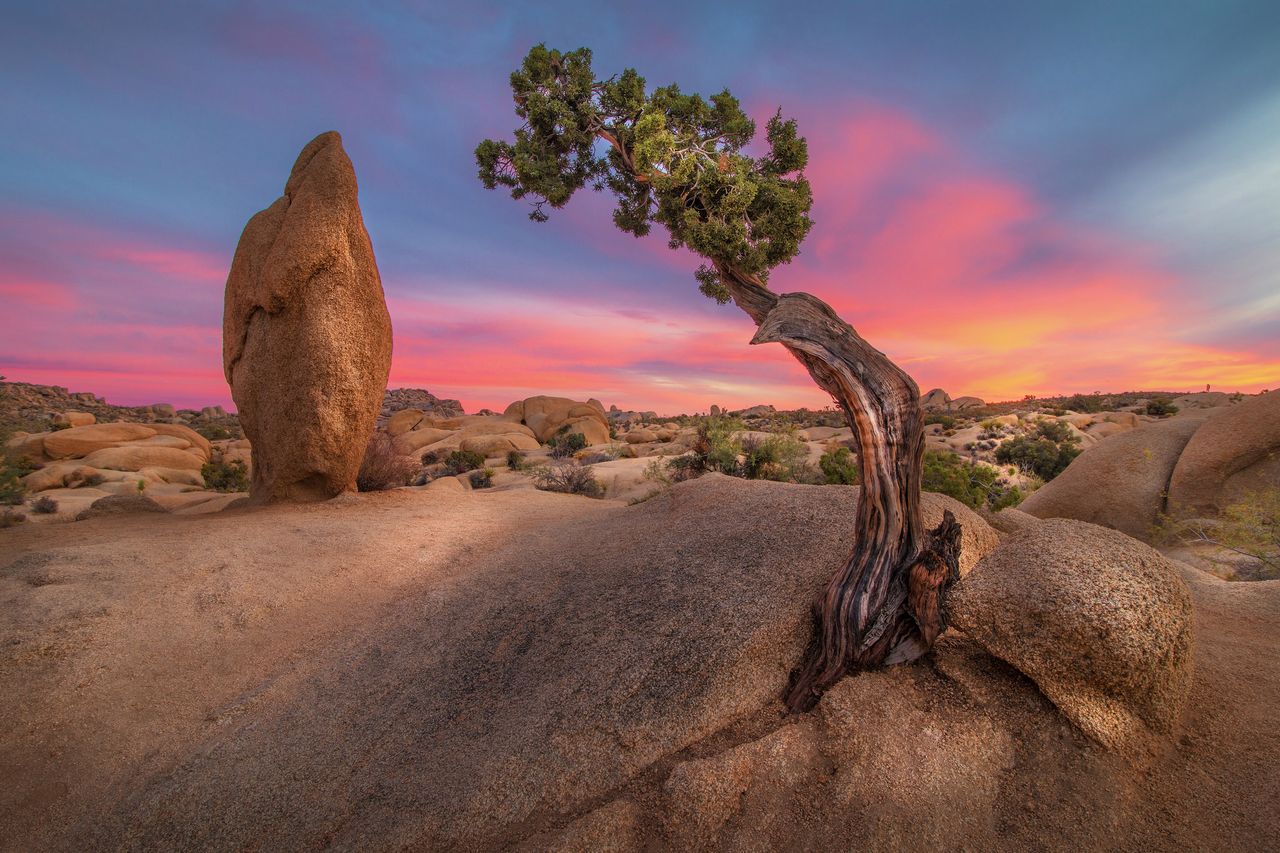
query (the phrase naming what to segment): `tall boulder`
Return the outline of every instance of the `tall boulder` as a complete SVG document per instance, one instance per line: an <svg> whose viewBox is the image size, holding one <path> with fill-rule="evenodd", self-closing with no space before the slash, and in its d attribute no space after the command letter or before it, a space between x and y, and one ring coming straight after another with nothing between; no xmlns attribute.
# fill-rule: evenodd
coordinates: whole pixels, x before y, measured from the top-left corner
<svg viewBox="0 0 1280 853"><path fill-rule="evenodd" d="M391 326L373 250L359 209L356 176L337 132L318 135L301 152L286 183L284 195L249 221L239 241L226 286L223 325L223 364L253 456L251 494L252 502L323 500L355 488L356 476L384 396L392 349Z"/></svg>
<svg viewBox="0 0 1280 853"><path fill-rule="evenodd" d="M950 408L951 398L942 388L934 388L929 391L920 398L920 403L922 408L929 411L935 411L946 410Z"/></svg>
<svg viewBox="0 0 1280 853"><path fill-rule="evenodd" d="M1209 418L1186 445L1173 471L1169 486L1168 503L1171 512L1183 514L1214 514L1249 492L1280 486L1280 394L1265 394L1234 405Z"/></svg>

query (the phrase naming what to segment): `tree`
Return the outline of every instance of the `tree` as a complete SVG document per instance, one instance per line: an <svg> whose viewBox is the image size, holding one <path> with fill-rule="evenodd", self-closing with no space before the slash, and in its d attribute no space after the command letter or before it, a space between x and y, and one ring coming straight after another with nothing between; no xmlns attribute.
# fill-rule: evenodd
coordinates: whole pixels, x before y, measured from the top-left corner
<svg viewBox="0 0 1280 853"><path fill-rule="evenodd" d="M806 293L775 294L767 287L771 270L794 259L810 228L811 188L803 173L808 157L807 142L779 110L766 125L767 154L755 158L743 152L757 130L728 89L706 99L673 85L646 91L646 81L632 68L606 80L596 80L588 48L565 53L537 45L510 78L517 116L523 121L511 141L485 140L475 149L480 179L486 188L506 187L513 198L531 200L530 219L544 221L588 184L617 198L612 221L623 231L642 238L656 222L666 228L671 249L687 247L707 261L694 273L702 293L722 304L732 301L758 325L751 344L781 343L802 363L818 386L832 395L858 438L861 475L854 550L814 604L815 641L794 676L786 702L797 711L813 707L825 689L847 673L921 656L944 625L944 591L957 576L959 525L950 517L927 535L921 520L920 493L924 439L918 386L905 372L864 340L825 303Z"/></svg>

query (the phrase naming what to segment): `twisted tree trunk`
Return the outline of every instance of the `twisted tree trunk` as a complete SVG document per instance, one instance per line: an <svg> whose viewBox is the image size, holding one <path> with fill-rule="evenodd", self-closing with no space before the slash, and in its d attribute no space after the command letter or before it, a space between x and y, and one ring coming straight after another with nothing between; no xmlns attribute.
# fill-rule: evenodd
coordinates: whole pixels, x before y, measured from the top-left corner
<svg viewBox="0 0 1280 853"><path fill-rule="evenodd" d="M774 295L757 278L723 266L719 271L735 303L757 322L758 330L751 343L781 342L806 368L814 381L839 403L858 440L861 486L856 512L856 539L853 551L814 604L815 638L790 687L785 701L792 710L809 710L825 689L849 672L912 659L924 653L946 623L942 601L947 587L957 576L959 526L949 514L941 526L927 536L923 530L920 503L924 437L918 387L912 379L883 354L868 344L824 302L806 293Z"/></svg>

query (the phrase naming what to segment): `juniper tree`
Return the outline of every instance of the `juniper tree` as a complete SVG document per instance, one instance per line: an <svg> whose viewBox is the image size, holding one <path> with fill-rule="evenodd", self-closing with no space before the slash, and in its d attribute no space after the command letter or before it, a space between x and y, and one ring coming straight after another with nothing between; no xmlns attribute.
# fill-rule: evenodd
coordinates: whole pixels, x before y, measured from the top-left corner
<svg viewBox="0 0 1280 853"><path fill-rule="evenodd" d="M509 79L519 126L512 141L484 140L475 150L480 179L487 189L504 188L531 204L530 219L541 222L586 186L611 193L617 201L612 220L620 230L644 238L656 223L665 229L671 249L688 248L705 260L694 274L702 293L722 304L732 301L757 324L752 344L780 342L802 363L818 386L833 396L858 438L861 492L855 513L856 542L852 553L814 604L815 640L793 679L786 701L794 710L811 708L827 687L850 671L914 659L925 652L945 623L944 594L957 575L958 526L949 515L938 529L925 533L921 520L920 491L924 439L918 387L905 372L864 340L826 304L807 293L776 293L769 289L770 272L794 259L811 227L812 191L804 175L809 150L795 123L778 112L765 124L766 153L757 157L744 152L757 128L728 89L707 98L682 92L676 84L650 90L634 68L604 80L596 79L588 48L563 53L538 44Z"/></svg>

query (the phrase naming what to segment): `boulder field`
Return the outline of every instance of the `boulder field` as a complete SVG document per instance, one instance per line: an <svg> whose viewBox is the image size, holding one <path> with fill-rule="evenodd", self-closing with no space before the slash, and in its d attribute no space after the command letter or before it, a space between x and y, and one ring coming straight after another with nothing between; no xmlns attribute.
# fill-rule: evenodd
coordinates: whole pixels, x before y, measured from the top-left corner
<svg viewBox="0 0 1280 853"><path fill-rule="evenodd" d="M391 491L193 517L154 513L1 531L0 756L9 783L0 789L0 836L11 850L286 848L528 850L869 849L1266 849L1278 833L1280 661L1271 653L1280 609L1280 581L1231 585L1165 559L1116 532L1011 513L1006 540L969 513L956 617L973 636L952 630L922 662L848 678L833 687L812 714L785 715L778 699L810 636L809 603L850 549L856 487L807 487L705 475L634 507L524 489ZM1113 743L1090 720L1131 721L1150 737ZM1065 583L1063 567L1086 562L1091 577ZM952 503L926 507L926 524Z"/></svg>

